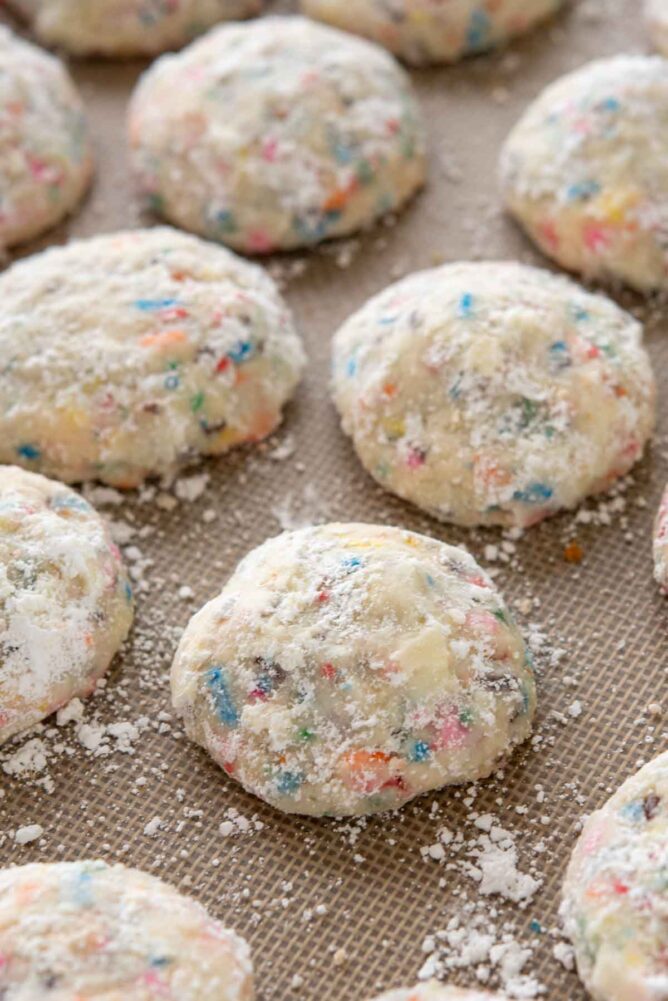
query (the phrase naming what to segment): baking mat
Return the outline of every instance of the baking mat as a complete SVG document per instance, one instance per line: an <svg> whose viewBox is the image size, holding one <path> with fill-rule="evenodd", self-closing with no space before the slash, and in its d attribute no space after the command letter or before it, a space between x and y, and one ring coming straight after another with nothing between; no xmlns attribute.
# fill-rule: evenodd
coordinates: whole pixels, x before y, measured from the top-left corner
<svg viewBox="0 0 668 1001"><path fill-rule="evenodd" d="M667 607L652 581L651 522L668 469L666 450L668 373L667 310L626 295L621 301L648 322L648 343L661 387L659 434L644 461L616 494L585 506L583 515L564 514L516 539L498 531L463 531L439 524L380 491L358 465L326 393L330 336L339 322L368 296L406 272L447 260L485 258L539 259L498 207L494 165L500 142L528 100L550 79L597 56L646 48L637 0L583 0L546 27L503 53L413 75L431 131L429 186L399 218L358 239L273 261L308 347L310 367L282 428L270 443L204 464L166 489L152 488L123 502L99 489L91 494L113 521L139 587L135 632L102 689L77 716L77 707L5 749L0 759L0 864L99 856L146 868L190 892L252 942L259 999L364 999L382 988L413 982L424 963L462 984L505 982L518 996L583 1001L585 993L561 961L569 958L556 933L559 882L581 818L639 764L665 747L664 720ZM509 760L502 774L470 790L445 790L411 804L398 814L357 822L315 821L280 815L242 791L185 739L170 711L167 678L173 648L192 611L214 595L245 551L283 528L329 519L380 521L466 544L492 571L529 636L540 667L540 710L535 740ZM97 183L84 209L68 226L69 235L82 236L139 224L124 163L123 120L127 96L143 65L81 62L71 67L88 104L98 163ZM64 227L40 244L64 241Z"/></svg>

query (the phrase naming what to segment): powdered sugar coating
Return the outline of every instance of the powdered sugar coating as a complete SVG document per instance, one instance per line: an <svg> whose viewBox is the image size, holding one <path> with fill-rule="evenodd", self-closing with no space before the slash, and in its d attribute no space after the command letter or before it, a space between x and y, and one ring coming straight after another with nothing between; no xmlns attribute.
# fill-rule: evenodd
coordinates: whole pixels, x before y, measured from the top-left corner
<svg viewBox="0 0 668 1001"><path fill-rule="evenodd" d="M220 21L241 19L260 12L263 0L10 0L11 5L30 21L37 38L45 44L60 47L78 56L93 55L116 57L152 55L181 46Z"/></svg>
<svg viewBox="0 0 668 1001"><path fill-rule="evenodd" d="M92 173L92 159L82 102L69 75L59 60L24 41L0 24L0 248L9 247L32 238L55 225L75 208L88 186Z"/></svg>
<svg viewBox="0 0 668 1001"><path fill-rule="evenodd" d="M85 500L69 488L16 467L0 466L0 744L49 715L74 697L88 694L105 671L128 633L133 615L131 588L118 550L111 539L105 522Z"/></svg>
<svg viewBox="0 0 668 1001"><path fill-rule="evenodd" d="M333 340L333 392L345 432L350 435L364 467L386 488L442 519L461 524L500 524L528 526L562 508L573 508L587 495L606 488L637 461L653 428L655 387L649 359L642 345L640 324L605 297L590 294L562 277L515 263L491 262L452 264L412 275L379 293L343 324Z"/></svg>
<svg viewBox="0 0 668 1001"><path fill-rule="evenodd" d="M137 486L148 475L169 474L201 455L219 454L240 443L258 441L273 431L304 367L304 353L289 312L271 279L259 268L214 245L165 227L111 234L53 249L18 263L0 276L0 461L15 462L70 482L93 478L121 487Z"/></svg>
<svg viewBox="0 0 668 1001"><path fill-rule="evenodd" d="M564 883L562 913L566 932L573 942L580 976L595 1001L658 1001L668 995L668 976L665 959L668 936L666 921L668 902L665 874L668 869L668 752L664 752L627 780L602 808L588 817L573 853Z"/></svg>
<svg viewBox="0 0 668 1001"><path fill-rule="evenodd" d="M355 4L342 0L301 0L302 11L309 16L346 30L358 33L382 45L410 64L421 65L456 61L464 57L490 50L529 30L555 12L564 0L496 0L492 4L486 0L448 0L436 3L431 0L400 0L391 4L378 0L356 0Z"/></svg>
<svg viewBox="0 0 668 1001"><path fill-rule="evenodd" d="M388 991L378 996L374 1001L505 1001L504 997L498 994L493 994L475 989L467 989L451 986L434 981L430 981L425 983L419 984L412 988L402 988Z"/></svg>
<svg viewBox="0 0 668 1001"><path fill-rule="evenodd" d="M298 17L270 17L249 23L221 26L176 56L163 56L141 79L131 102L130 131L133 163L138 185L150 207L176 224L246 252L261 253L307 245L352 232L402 204L424 181L424 135L418 108L408 77L387 53L365 41Z"/></svg>
<svg viewBox="0 0 668 1001"><path fill-rule="evenodd" d="M528 736L535 707L535 685L524 641L491 581L466 551L396 528L364 524L332 524L281 534L252 551L240 564L221 593L194 616L183 635L172 668L173 704L184 718L188 734L244 787L283 811L315 815L360 815L397 807L423 792L489 775L501 755Z"/></svg>
<svg viewBox="0 0 668 1001"><path fill-rule="evenodd" d="M654 524L653 548L654 568L654 577L664 591L668 588L668 485L664 490Z"/></svg>
<svg viewBox="0 0 668 1001"><path fill-rule="evenodd" d="M668 62L659 57L621 55L588 64L548 86L530 106L510 134L501 153L501 180L506 204L541 249L561 265L590 277L620 280L642 291L668 286L668 247L665 236L668 221Z"/></svg>
<svg viewBox="0 0 668 1001"><path fill-rule="evenodd" d="M140 871L96 861L33 864L0 871L0 992L6 1001L71 1001L75 998L90 1001L159 1001L170 998L186 1001L252 1001L253 987L250 951L245 941L209 916L201 906L158 879Z"/></svg>

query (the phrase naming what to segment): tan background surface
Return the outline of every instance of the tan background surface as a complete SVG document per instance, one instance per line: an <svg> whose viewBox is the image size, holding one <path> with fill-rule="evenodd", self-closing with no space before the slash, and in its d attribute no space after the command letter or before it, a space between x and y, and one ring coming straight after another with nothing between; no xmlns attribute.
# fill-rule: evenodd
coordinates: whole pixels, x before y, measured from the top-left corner
<svg viewBox="0 0 668 1001"><path fill-rule="evenodd" d="M379 491L362 470L341 432L326 392L330 335L347 313L399 274L443 260L477 257L537 259L499 208L495 190L495 158L500 142L524 105L547 81L593 57L646 46L637 0L581 0L579 5L507 52L447 69L413 74L431 129L430 185L393 227L381 227L361 240L282 260L281 273L306 267L285 289L309 348L309 370L277 440L294 442L294 453L280 462L255 449L204 466L212 480L203 498L167 512L131 501L110 515L146 531L131 540L153 564L144 571L151 590L140 597L134 637L109 677L108 689L86 709L107 721L148 716L152 724L134 745L134 755L95 756L82 749L70 726L40 735L53 754L37 776L10 777L0 771L0 863L14 863L98 855L148 868L182 886L251 939L260 999L364 999L379 988L412 982L424 959L420 943L460 911L463 893L475 900L473 882L420 856L419 848L434 843L437 827L461 828L467 813L460 794L446 791L408 806L398 817L371 819L353 845L348 825L281 816L241 791L157 714L169 711L167 673L177 634L193 609L212 596L246 550L280 529L279 518L376 520L430 532L439 538L464 542L482 559L485 545L502 541L498 532L464 532L440 525ZM537 946L530 967L546 986L548 1001L583 1001L578 981L551 956L560 878L582 813L600 802L637 764L666 746L662 722L642 714L647 705L665 698L667 608L651 579L650 525L668 467L660 435L625 492L626 509L607 525L577 525L568 513L529 533L517 543L518 555L498 579L510 603L534 601L530 615L568 655L540 672L540 746L514 755L502 780L483 783L475 806L518 833L522 869L535 864L545 883L518 920L523 939ZM83 211L69 226L69 235L81 236L137 224L123 149L124 105L141 66L82 63L72 66L89 107L98 160L97 183ZM661 386L660 434L668 430L667 311L654 305L647 337ZM253 834L222 838L217 828L230 806L265 823ZM18 825L42 824L43 839L20 849L11 836ZM579 568L565 562L562 547L576 534L586 556ZM554 719L578 698L584 713L564 725ZM143 829L156 816L165 824L153 839ZM326 913L304 921L304 909L326 904ZM180 585L193 587L194 604L177 597ZM641 301L626 296L624 303L645 316ZM63 230L49 235L42 245L66 239ZM473 983L471 970L456 974L456 982ZM48 774L54 783L50 794L39 785ZM353 254L349 267L341 267L342 250ZM537 802L535 784L545 787L545 802ZM440 817L430 817L431 801L440 803ZM207 508L217 512L212 523L201 518ZM577 687L566 687L563 675L576 677ZM532 918L544 931L528 930ZM534 854L541 839L548 851Z"/></svg>

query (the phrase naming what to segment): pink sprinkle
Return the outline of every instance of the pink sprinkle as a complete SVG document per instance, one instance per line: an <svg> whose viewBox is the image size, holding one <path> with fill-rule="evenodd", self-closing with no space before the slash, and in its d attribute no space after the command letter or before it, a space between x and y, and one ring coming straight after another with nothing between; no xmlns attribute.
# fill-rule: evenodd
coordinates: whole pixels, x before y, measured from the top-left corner
<svg viewBox="0 0 668 1001"><path fill-rule="evenodd" d="M595 253L599 252L607 247L610 241L610 236L605 226L592 222L586 224L583 231L584 242L588 249Z"/></svg>
<svg viewBox="0 0 668 1001"><path fill-rule="evenodd" d="M459 747L463 745L468 735L468 730L461 724L457 711L451 711L438 727L436 745L439 749L453 747Z"/></svg>
<svg viewBox="0 0 668 1001"><path fill-rule="evenodd" d="M250 231L248 235L248 245L251 252L257 252L262 253L271 251L273 246L269 234L263 230Z"/></svg>
<svg viewBox="0 0 668 1001"><path fill-rule="evenodd" d="M539 235L543 242L553 249L557 248L559 244L559 238L556 226L553 221L547 220L539 226Z"/></svg>
<svg viewBox="0 0 668 1001"><path fill-rule="evenodd" d="M418 449L412 448L408 451L407 464L410 469L416 469L424 465L426 458L425 453Z"/></svg>
<svg viewBox="0 0 668 1001"><path fill-rule="evenodd" d="M265 139L262 145L262 150L261 150L263 159L269 162L275 162L277 155L278 145L276 139L272 138L270 139Z"/></svg>

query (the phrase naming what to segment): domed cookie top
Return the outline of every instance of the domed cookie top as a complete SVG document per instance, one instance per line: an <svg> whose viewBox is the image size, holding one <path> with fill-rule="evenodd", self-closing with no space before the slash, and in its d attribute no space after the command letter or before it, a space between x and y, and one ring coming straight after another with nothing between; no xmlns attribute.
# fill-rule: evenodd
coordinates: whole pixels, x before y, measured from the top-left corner
<svg viewBox="0 0 668 1001"><path fill-rule="evenodd" d="M374 1001L507 1001L501 994L494 994L477 989L468 989L452 986L435 981L421 983L412 988L403 988L395 989L385 992L374 999Z"/></svg>
<svg viewBox="0 0 668 1001"><path fill-rule="evenodd" d="M442 519L466 525L491 524L529 525L562 508L573 508L589 494L606 488L638 460L654 424L654 382L648 356L642 346L640 324L606 298L588 293L572 282L540 270L513 263L458 263L414 274L376 295L343 324L333 340L333 392L345 432L350 435L365 467L383 486Z"/></svg>
<svg viewBox="0 0 668 1001"><path fill-rule="evenodd" d="M621 55L590 63L550 85L530 106L510 134L501 154L501 180L507 206L545 253L564 267L595 278L620 280L642 291L668 286L668 250L664 234L668 203L668 62L659 57Z"/></svg>
<svg viewBox="0 0 668 1001"><path fill-rule="evenodd" d="M21 39L0 24L0 248L9 247L32 238L54 226L75 208L88 186L92 172L92 159L82 102L69 75L59 60Z"/></svg>
<svg viewBox="0 0 668 1001"><path fill-rule="evenodd" d="M16 467L0 466L0 743L41 720L74 697L88 694L105 671L129 631L133 613L130 587L117 547L113 544L104 521L83 498L69 488Z"/></svg>
<svg viewBox="0 0 668 1001"><path fill-rule="evenodd" d="M97 478L119 487L136 486L148 475L167 474L200 455L218 454L242 442L256 441L268 435L280 422L282 406L292 394L304 364L303 351L288 310L272 281L261 269L220 248L166 227L112 234L70 244L21 261L0 276L0 461L14 461L67 481Z"/></svg>
<svg viewBox="0 0 668 1001"><path fill-rule="evenodd" d="M8 0L11 5L31 22L36 35L42 43L61 47L76 55L96 55L114 57L150 55L181 46L219 21L240 19L258 13L263 5L261 0L147 0L43 0Z"/></svg>
<svg viewBox="0 0 668 1001"><path fill-rule="evenodd" d="M316 815L355 815L394 808L427 791L489 775L501 754L528 736L535 707L535 684L522 638L494 585L467 552L414 533L367 524L332 524L278 535L245 557L220 594L192 618L181 640L172 669L172 698L191 738L203 745L220 765L250 791L283 811Z"/></svg>
<svg viewBox="0 0 668 1001"><path fill-rule="evenodd" d="M668 869L668 752L664 752L627 780L602 808L587 819L573 853L564 884L562 912L566 932L573 941L579 973L587 989L596 1001L651 1001L665 996L667 986L665 957L667 944L666 913L668 902L665 874Z"/></svg>
<svg viewBox="0 0 668 1001"><path fill-rule="evenodd" d="M352 3L341 0L301 0L302 11L308 15L343 29L361 34L384 46L407 62L416 65L454 61L469 55L489 50L530 29L556 11L564 0L494 0L493 4L484 0L452 0L435 4L432 0L398 0L391 4L376 0L356 0Z"/></svg>
<svg viewBox="0 0 668 1001"><path fill-rule="evenodd" d="M176 56L164 56L143 75L131 102L130 125L133 164L140 189L153 209L180 226L247 252L260 253L303 246L352 232L402 204L424 181L424 132L408 77L387 53L365 41L298 17L271 17L248 23L220 26Z"/></svg>
<svg viewBox="0 0 668 1001"><path fill-rule="evenodd" d="M85 998L89 1001L164 1001L253 1001L251 954L245 941L213 919L201 906L155 877L121 865L108 865L100 861L25 865L0 871L0 992L7 1000L42 1001L51 996L68 1001Z"/></svg>

